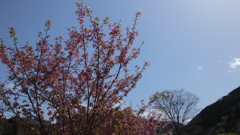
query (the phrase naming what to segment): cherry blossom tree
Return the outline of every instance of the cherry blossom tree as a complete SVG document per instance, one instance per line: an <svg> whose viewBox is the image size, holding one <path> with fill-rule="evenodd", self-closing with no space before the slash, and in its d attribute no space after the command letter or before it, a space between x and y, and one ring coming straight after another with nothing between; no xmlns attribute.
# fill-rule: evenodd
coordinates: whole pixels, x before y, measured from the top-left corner
<svg viewBox="0 0 240 135"><path fill-rule="evenodd" d="M70 135L82 134L80 135L91 134L155 134L160 125L156 123L156 118L153 114L146 117L141 116L153 101L151 98L147 105L142 104L139 110L135 110L130 107L127 107L120 111L122 116L118 119L119 111L116 107L130 91L134 89L137 83L142 76L142 73L149 64L145 62L142 67L135 65L135 71L131 72L129 68L130 62L139 56L141 45L137 48L133 46L135 38L139 34L136 28L137 21L141 13L136 11L133 27L126 28L126 32L124 36L120 23L109 23L109 18L107 17L101 21L99 17L93 17L91 8L80 3L77 3L78 10L75 12L78 17L79 27L74 27L68 30L69 37L66 41L61 36L55 38L55 43L51 44L49 40L50 36L48 33L51 27L51 20L46 21L46 28L44 33L38 32L39 41L34 45L25 44L19 47L15 29L9 26L9 31L10 35L13 40L13 47L5 47L1 36L0 53L1 62L7 66L9 75L7 81L1 83L0 90L0 97L3 102L13 113L18 120L19 127L24 128L24 134L37 134L46 135L53 134ZM14 87L12 89L4 87L7 83L13 83ZM29 119L33 119L38 123L34 125L28 122ZM107 129L110 132L106 133Z"/></svg>

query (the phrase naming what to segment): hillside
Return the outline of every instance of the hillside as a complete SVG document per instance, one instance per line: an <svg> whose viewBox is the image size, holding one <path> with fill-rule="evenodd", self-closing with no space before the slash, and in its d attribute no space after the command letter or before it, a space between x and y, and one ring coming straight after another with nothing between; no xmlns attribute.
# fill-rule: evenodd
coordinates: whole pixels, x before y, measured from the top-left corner
<svg viewBox="0 0 240 135"><path fill-rule="evenodd" d="M196 117L192 119L185 128L184 130L186 135L190 134L199 135L203 135L207 134L212 135L226 133L233 133L240 134L240 86L229 93L228 95L221 98L219 100L203 109Z"/></svg>

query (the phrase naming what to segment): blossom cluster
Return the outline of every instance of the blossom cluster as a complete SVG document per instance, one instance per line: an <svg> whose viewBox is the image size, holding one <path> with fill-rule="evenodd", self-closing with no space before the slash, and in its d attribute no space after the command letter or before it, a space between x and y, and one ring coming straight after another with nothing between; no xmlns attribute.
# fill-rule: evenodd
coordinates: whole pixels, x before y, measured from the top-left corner
<svg viewBox="0 0 240 135"><path fill-rule="evenodd" d="M14 43L14 47L7 48L1 41L0 50L0 59L2 63L8 66L9 73L8 82L15 84L13 89L0 87L0 96L5 105L13 112L16 117L20 119L24 117L31 119L35 119L39 124L39 128L35 128L25 122L19 124L26 127L28 133L40 134L44 135L51 134L83 134L106 133L102 130L109 128L109 132L116 134L154 134L158 125L154 122L154 117L147 119L141 116L150 104L144 105L138 110L134 110L130 107L120 110L116 110L115 105L121 102L136 85L139 80L142 76L142 73L149 64L145 62L142 68L136 65L136 72L131 73L128 67L131 61L137 58L140 53L140 48L133 47L135 38L140 34L136 30L136 23L141 13L137 12L134 20L134 24L132 28L126 28L126 34L124 35L120 23L116 23L110 24L107 16L102 23L98 17L93 17L91 8L80 3L77 4L78 9L76 12L80 26L80 29L73 28L69 30L69 37L66 41L61 36L55 38L55 43L51 44L49 40L50 36L48 32L51 26L51 21L49 20L45 23L46 28L45 30L46 34L39 33L38 37L41 38L34 45L25 44L19 48L14 28L10 27L9 31ZM104 25L110 29L108 34L103 33ZM85 23L87 17L91 24L88 28ZM48 115L48 121L52 124L45 124L46 115Z"/></svg>

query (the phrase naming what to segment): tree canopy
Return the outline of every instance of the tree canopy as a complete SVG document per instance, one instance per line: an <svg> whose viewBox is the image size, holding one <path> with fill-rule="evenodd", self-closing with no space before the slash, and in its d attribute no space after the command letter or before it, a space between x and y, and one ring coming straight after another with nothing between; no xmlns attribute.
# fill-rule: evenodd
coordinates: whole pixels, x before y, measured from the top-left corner
<svg viewBox="0 0 240 135"><path fill-rule="evenodd" d="M195 116L198 111L196 104L198 103L199 99L197 96L189 92L182 90L167 90L160 92L156 92L153 96L154 100L155 98L154 105L155 103L155 108L164 113L172 122L175 129L175 131L178 135L182 134L182 128L184 124L193 117Z"/></svg>
<svg viewBox="0 0 240 135"><path fill-rule="evenodd" d="M152 101L147 104L142 106L139 110L135 110L130 107L124 108L122 111L124 117L122 119L114 118L117 114L116 107L130 91L134 89L142 75L142 73L149 64L145 62L142 67L136 65L135 72L131 72L128 67L131 61L137 58L140 53L141 45L137 47L133 46L135 38L139 34L136 28L137 21L141 13L136 11L132 27L127 27L124 35L121 27L121 23L109 23L109 18L107 17L101 21L100 17L93 17L91 8L80 3L77 3L78 10L76 12L79 27L72 27L72 29L68 29L69 38L65 41L62 36L54 38L56 43L50 43L50 35L48 34L52 24L50 20L46 21L45 26L46 28L44 33L40 32L38 34L39 40L34 45L25 44L19 47L15 29L9 26L9 31L10 35L13 40L13 47L6 47L1 38L0 51L0 61L7 66L9 74L7 81L0 84L0 97L3 102L13 113L19 125L25 129L25 134L39 134L43 135L56 134L66 135L87 134L97 134L104 131L103 129L110 128L112 133L121 134L156 134L156 129L159 125L155 123L153 116L148 115L147 119L141 116ZM38 123L35 127L27 121L33 119ZM8 88L3 86L9 83L14 83L14 88ZM47 122L44 120L48 117ZM85 23L87 19L89 23Z"/></svg>

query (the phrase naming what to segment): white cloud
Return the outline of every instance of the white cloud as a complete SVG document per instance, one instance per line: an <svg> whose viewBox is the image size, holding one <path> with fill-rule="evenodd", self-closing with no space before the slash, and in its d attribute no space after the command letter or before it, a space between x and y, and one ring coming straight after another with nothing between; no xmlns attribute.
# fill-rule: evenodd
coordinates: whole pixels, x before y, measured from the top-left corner
<svg viewBox="0 0 240 135"><path fill-rule="evenodd" d="M198 66L198 67L196 68L200 70L204 68L202 66Z"/></svg>
<svg viewBox="0 0 240 135"><path fill-rule="evenodd" d="M124 102L126 101L120 100L118 104L117 102L113 107L115 108L120 107L124 107L122 106L126 103Z"/></svg>
<svg viewBox="0 0 240 135"><path fill-rule="evenodd" d="M142 6L140 5L138 5L138 10L136 10L142 12L143 10L142 11Z"/></svg>
<svg viewBox="0 0 240 135"><path fill-rule="evenodd" d="M146 111L142 114L139 114L143 117L149 117L147 116L151 113Z"/></svg>
<svg viewBox="0 0 240 135"><path fill-rule="evenodd" d="M187 119L184 124L188 124L192 119Z"/></svg>
<svg viewBox="0 0 240 135"><path fill-rule="evenodd" d="M229 65L230 69L237 69L240 65L240 58L233 58L232 62L228 63L231 65Z"/></svg>
<svg viewBox="0 0 240 135"><path fill-rule="evenodd" d="M142 114L140 115L143 117L148 118L149 116L152 117L150 116L155 116L156 119L164 121L168 120L168 119L167 115L163 112L156 109L152 109L154 108L147 110Z"/></svg>

